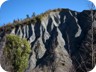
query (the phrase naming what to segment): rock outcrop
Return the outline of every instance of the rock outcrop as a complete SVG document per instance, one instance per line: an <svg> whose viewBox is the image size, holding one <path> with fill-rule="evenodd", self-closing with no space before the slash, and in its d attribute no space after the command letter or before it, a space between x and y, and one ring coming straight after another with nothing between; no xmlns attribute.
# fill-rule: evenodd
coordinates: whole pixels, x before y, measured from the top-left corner
<svg viewBox="0 0 96 72"><path fill-rule="evenodd" d="M24 72L87 72L87 70L91 70L93 68L92 65L92 58L91 53L92 55L91 42L91 27L92 23L90 13L91 15L91 11L88 11L78 12L67 9L62 9L58 10L49 12L48 13L47 15L43 17L34 24L31 22L27 23L29 24L24 24L16 26L16 27L11 29L9 33L11 34L15 34L21 37L22 38L27 38L31 45L32 52L30 55L28 68L24 70L26 71ZM3 37L2 34L0 36ZM95 24L94 25L95 27Z"/></svg>

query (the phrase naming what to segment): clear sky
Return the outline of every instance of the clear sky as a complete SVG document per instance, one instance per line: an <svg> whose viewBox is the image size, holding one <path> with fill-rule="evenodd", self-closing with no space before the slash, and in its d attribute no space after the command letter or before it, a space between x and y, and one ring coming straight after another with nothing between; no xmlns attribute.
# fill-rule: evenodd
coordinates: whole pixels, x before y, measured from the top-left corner
<svg viewBox="0 0 96 72"><path fill-rule="evenodd" d="M88 4L89 4L88 0L9 0L7 1L1 6L0 11L0 26L1 26L7 23L12 22L13 22L14 18L15 20L18 19L22 19L26 18L27 13L29 16L31 16L34 11L36 14L39 14L46 11L50 9L63 8L68 8L72 10L79 11L80 12L86 9L88 9Z"/></svg>

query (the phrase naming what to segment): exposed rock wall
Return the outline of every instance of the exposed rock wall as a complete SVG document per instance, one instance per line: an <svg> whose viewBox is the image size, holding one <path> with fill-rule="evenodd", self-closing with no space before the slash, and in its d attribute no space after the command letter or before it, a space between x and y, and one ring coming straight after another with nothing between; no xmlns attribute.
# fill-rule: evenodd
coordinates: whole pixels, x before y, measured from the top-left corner
<svg viewBox="0 0 96 72"><path fill-rule="evenodd" d="M43 17L41 21L36 22L36 24L33 24L31 23L27 25L19 26L11 30L10 34L15 34L21 37L22 38L27 38L27 39L30 43L31 44L32 52L30 56L29 63L29 65L25 72L86 72L92 68L91 63L92 65L92 59L90 55L92 52L89 48L91 47L89 46L85 48L82 46L85 45L84 41L90 42L86 39L88 39L88 32L90 31L92 22L91 23L90 11L77 12L69 10L63 10L55 12L51 12L45 17ZM90 38L89 39L90 41Z"/></svg>

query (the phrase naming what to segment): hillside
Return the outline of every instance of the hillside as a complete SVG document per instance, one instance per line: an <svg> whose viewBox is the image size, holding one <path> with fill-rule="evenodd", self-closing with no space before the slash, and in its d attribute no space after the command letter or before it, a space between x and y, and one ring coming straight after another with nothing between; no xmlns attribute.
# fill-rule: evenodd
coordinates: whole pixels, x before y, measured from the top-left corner
<svg viewBox="0 0 96 72"><path fill-rule="evenodd" d="M81 12L71 11L73 10L67 9L57 9L49 11L48 11L40 15L36 16L32 18L27 18L21 21L13 22L12 24L8 24L2 27L0 27L0 56L3 57L1 56L2 52L3 47L4 49L5 43L4 39L7 34L13 34L17 35L21 38L26 38L30 43L32 52L30 53L30 57L28 62L28 66L26 70L25 68L25 72L87 72L87 71L92 69L93 68L92 64L96 64L92 62L95 61L96 57L96 29L95 25L96 23L94 20L94 33L93 31L94 37L94 41L93 39L94 47L94 59L93 61L92 58L92 50L91 46L92 42L92 38L91 34L92 34L91 30L92 22L91 15L91 11L86 10ZM6 65L2 64L3 68L7 69ZM94 14L95 16L95 12L94 10ZM1 60L0 62L2 62Z"/></svg>

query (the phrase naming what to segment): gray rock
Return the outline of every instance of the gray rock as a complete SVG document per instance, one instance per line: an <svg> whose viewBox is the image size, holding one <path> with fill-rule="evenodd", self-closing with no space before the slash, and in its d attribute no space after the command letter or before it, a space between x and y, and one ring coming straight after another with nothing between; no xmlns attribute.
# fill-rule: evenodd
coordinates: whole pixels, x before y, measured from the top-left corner
<svg viewBox="0 0 96 72"><path fill-rule="evenodd" d="M59 10L61 11L55 11L57 12L51 11L53 12L48 13L48 15L43 17L41 21L42 22L38 22L35 24L34 25L31 23L27 25L20 26L11 30L10 34L15 34L21 37L22 38L28 38L26 39L30 42L32 49L32 54L30 55L28 67L25 71L26 72L88 72L86 71L92 68L91 66L89 67L86 65L91 65L91 60L89 63L85 63L92 57L88 54L88 52L91 53L91 52L87 46L85 51L85 48L81 45L85 45L85 41L89 42L88 39L91 40L87 37L89 36L88 31L90 30L90 26L92 23L87 20L90 19L89 16L86 16L87 11L85 12L86 11L81 12L81 13L69 10L63 9ZM0 47L1 48L2 48L1 44ZM83 65L82 63L83 61ZM94 25L95 27L95 24Z"/></svg>

